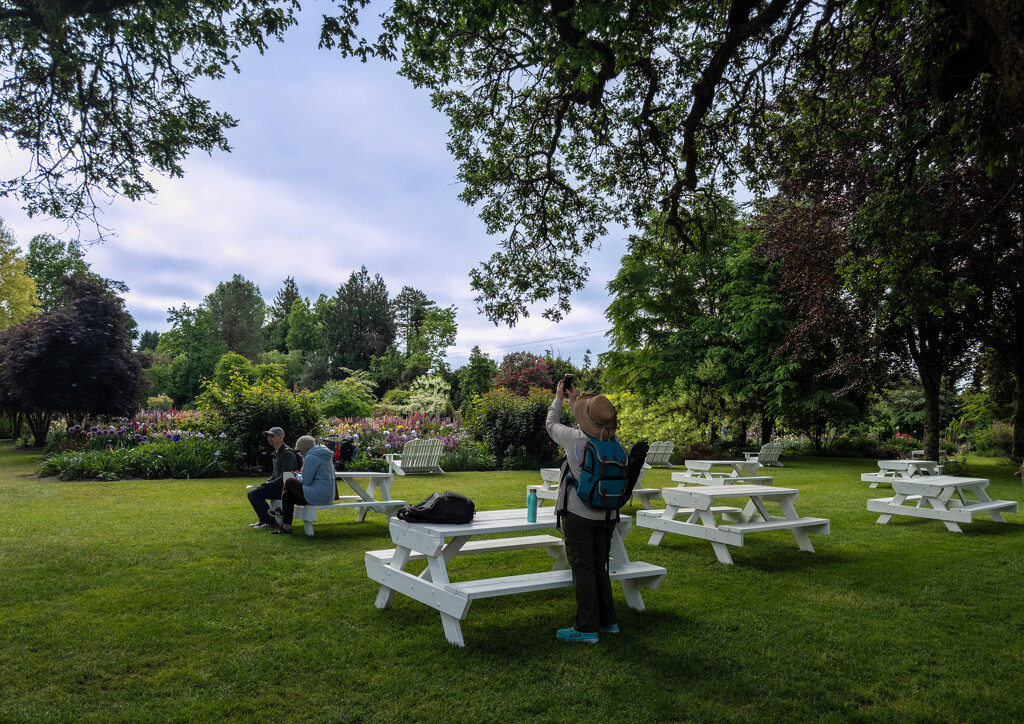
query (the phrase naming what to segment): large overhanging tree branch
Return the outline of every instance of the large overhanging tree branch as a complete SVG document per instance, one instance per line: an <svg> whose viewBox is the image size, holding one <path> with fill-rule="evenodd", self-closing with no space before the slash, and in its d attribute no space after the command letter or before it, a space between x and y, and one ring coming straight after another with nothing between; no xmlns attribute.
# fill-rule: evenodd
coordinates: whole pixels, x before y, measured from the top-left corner
<svg viewBox="0 0 1024 724"><path fill-rule="evenodd" d="M0 195L20 198L28 212L78 220L91 215L101 198L120 195L135 200L153 192L152 175L182 176L182 161L191 150L229 150L225 132L237 122L192 93L192 86L199 77L219 78L236 67L237 54L246 46L262 50L294 23L298 0L0 0L0 139L24 152L25 164L22 174L0 180ZM366 0L339 0L340 18L347 21L348 32L339 32L334 41L350 49L356 11Z"/></svg>
<svg viewBox="0 0 1024 724"><path fill-rule="evenodd" d="M811 0L733 0L723 13L721 3L661 1L644 3L608 0L553 0L549 3L455 3L444 0L408 0L396 3L385 23L384 47L394 50L402 40L403 72L416 83L433 89L435 104L452 119L449 148L459 162L465 202L478 205L491 233L505 235L500 250L471 275L484 311L491 319L512 324L540 299L550 302L543 315L558 320L569 308L569 296L584 285L589 270L582 259L612 224L643 226L654 208L663 210L665 224L697 248L685 201L719 181L737 178L739 142L764 109L771 86L792 60L794 44L810 31L815 9Z"/></svg>
<svg viewBox="0 0 1024 724"><path fill-rule="evenodd" d="M1013 62L1024 53L1024 16L999 0L921 0L880 3L852 0L733 0L727 3L671 0L551 0L545 4L496 1L407 0L396 3L385 24L382 51L402 54L406 76L434 91L434 103L452 119L450 149L460 165L464 201L478 205L491 233L504 235L500 250L472 274L482 308L493 320L513 323L539 300L551 301L543 314L557 320L569 307L569 295L586 281L582 256L598 242L610 223L642 228L653 211L686 249L702 248L701 225L686 216L695 194L709 194L740 179L760 191L780 179L771 152L781 125L775 98L796 80L813 80L815 94L841 98L847 91L830 70L854 63L869 47L857 43L877 41L893 19L906 20L911 40L896 72L932 89L928 109L938 128L958 125L975 129L964 149L978 163L996 168L1005 162L1007 141L1024 139L1022 64ZM949 136L927 128L903 146L907 155L894 161L892 183L897 186L920 166L945 162ZM846 117L808 117L797 122L841 127ZM918 134L917 121L894 118L895 129Z"/></svg>

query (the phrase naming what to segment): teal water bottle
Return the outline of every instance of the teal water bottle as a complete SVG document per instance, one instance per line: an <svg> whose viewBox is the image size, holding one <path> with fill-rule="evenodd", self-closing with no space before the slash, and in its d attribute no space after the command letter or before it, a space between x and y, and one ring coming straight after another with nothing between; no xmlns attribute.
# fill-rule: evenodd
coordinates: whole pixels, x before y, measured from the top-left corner
<svg viewBox="0 0 1024 724"><path fill-rule="evenodd" d="M535 489L531 488L528 493L527 500L527 520L532 523L537 521L538 497Z"/></svg>

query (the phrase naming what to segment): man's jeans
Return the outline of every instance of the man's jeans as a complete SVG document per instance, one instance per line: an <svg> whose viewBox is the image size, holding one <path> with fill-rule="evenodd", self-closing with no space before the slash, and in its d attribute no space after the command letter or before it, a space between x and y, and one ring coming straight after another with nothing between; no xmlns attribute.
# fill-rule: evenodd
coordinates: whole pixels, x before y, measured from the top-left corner
<svg viewBox="0 0 1024 724"><path fill-rule="evenodd" d="M269 508L268 501L273 500L279 500L282 495L283 484L279 482L264 484L253 489L248 492L247 496L261 523L266 523L271 524L277 522L269 514Z"/></svg>

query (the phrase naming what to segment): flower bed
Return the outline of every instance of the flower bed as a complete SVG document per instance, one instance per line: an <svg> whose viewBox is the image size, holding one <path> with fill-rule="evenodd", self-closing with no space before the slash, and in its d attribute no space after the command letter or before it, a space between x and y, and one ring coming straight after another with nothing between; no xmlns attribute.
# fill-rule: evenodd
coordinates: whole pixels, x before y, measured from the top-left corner
<svg viewBox="0 0 1024 724"><path fill-rule="evenodd" d="M495 464L494 457L478 444L469 438L458 417L450 418L434 418L422 413L413 413L405 417L386 414L373 418L347 418L343 420L335 418L324 422L327 437L337 438L351 436L356 443L357 451L349 469L385 471L387 467L385 456L392 453L400 453L407 442L414 439L439 439L443 441L445 452L441 459L441 467L448 471L494 470Z"/></svg>
<svg viewBox="0 0 1024 724"><path fill-rule="evenodd" d="M148 411L131 418L119 418L113 422L88 426L56 424L51 428L39 473L67 480L77 479L182 478L210 477L243 471L245 465L239 446L224 433L198 430L198 413L177 411L161 412ZM484 446L469 439L458 418L433 418L422 413L414 413L407 416L385 415L374 419L334 418L323 423L326 438L353 436L358 449L349 469L380 471L387 470L385 455L400 452L408 440L422 438L442 440L446 449L441 461L444 470L494 470L495 462Z"/></svg>
<svg viewBox="0 0 1024 724"><path fill-rule="evenodd" d="M119 479L188 478L211 477L237 470L241 463L241 456L236 445L222 433L217 436L205 435L201 432L168 432L160 437L135 440L131 435L133 445L115 446L110 443L99 449L69 450L61 451L44 460L40 467L40 474L56 476L63 480L82 479L114 480Z"/></svg>

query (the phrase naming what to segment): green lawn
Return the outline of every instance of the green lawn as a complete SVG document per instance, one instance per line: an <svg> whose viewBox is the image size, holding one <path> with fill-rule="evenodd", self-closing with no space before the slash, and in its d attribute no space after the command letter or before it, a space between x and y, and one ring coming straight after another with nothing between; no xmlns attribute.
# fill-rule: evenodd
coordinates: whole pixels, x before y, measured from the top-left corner
<svg viewBox="0 0 1024 724"><path fill-rule="evenodd" d="M812 536L817 553L802 553L787 531L750 535L744 548L733 548L735 567L719 564L709 543L672 535L654 549L637 528L625 540L632 558L664 565L669 574L658 591L643 590L647 612L632 612L615 585L622 633L591 647L557 642L554 629L571 624L574 607L571 589L477 601L464 622L465 649L447 644L437 612L398 594L388 612L373 608L377 588L365 575L362 551L391 547L382 515L357 525L351 510L324 514L315 538L269 536L246 527L254 518L244 496L245 479L65 483L31 478L36 458L0 443L0 499L11 514L0 537L2 584L0 634L0 721L150 722L161 721L684 721L1019 721L1024 659L1024 567L1022 514L1008 514L1009 526L979 519L953 535L940 522L901 518L879 527L864 501L890 492L870 490L858 477L875 467L871 461L798 458L773 471L778 484L801 488L800 514L831 518L832 536ZM394 495L415 502L437 489L465 492L483 509L524 506L526 484L540 480L534 471L405 478L395 481ZM542 550L455 559L449 568L454 579L543 570L551 563ZM991 460L972 461L971 474L991 478L991 497L1022 500L1020 480ZM646 484L669 485L669 470L655 470Z"/></svg>

